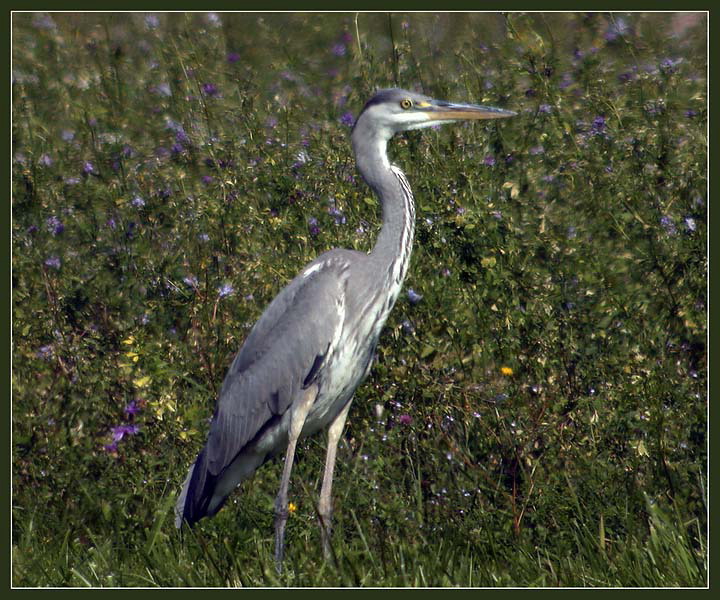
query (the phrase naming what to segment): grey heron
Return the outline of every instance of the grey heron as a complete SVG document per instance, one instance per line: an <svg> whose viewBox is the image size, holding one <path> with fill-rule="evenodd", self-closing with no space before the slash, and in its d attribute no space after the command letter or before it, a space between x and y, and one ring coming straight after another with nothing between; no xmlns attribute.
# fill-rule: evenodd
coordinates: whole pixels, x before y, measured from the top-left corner
<svg viewBox="0 0 720 600"><path fill-rule="evenodd" d="M404 173L387 159L386 145L395 133L464 120L506 118L516 113L487 106L451 103L400 89L379 90L366 104L355 122L351 136L357 169L381 202L383 223L374 247L369 254L345 249L330 249L311 262L275 297L254 326L229 368L220 392L206 444L189 470L176 505L176 526L191 525L203 517L215 515L234 488L273 456L285 451L285 461L275 505L275 559L279 570L283 560L285 527L288 516L288 489L297 441L328 426L326 460L318 507L323 551L329 556L332 511L331 492L337 448L356 388L368 374L383 325L397 299L408 268L413 241L415 209L412 192Z"/></svg>

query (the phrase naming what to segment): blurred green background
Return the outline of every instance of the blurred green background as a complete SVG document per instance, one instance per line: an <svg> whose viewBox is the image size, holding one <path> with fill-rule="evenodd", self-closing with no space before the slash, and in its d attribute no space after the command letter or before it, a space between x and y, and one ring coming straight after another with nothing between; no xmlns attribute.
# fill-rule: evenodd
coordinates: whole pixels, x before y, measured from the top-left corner
<svg viewBox="0 0 720 600"><path fill-rule="evenodd" d="M12 26L13 582L15 586L702 586L706 583L707 319L707 18L705 13L286 13L14 13ZM267 464L212 518L181 538L171 523L175 495L204 438L224 372L256 318L281 287L320 252L336 246L369 251L381 222L378 204L355 170L348 136L355 117L375 89L396 85L442 99L492 104L519 112L513 120L406 133L391 142L390 155L409 177L418 205L416 245L405 290L386 326L371 375L356 394L336 468L334 561L322 561L315 507L324 457L324 435L302 441L293 475L285 573L278 577L273 564L273 504L282 464Z"/></svg>

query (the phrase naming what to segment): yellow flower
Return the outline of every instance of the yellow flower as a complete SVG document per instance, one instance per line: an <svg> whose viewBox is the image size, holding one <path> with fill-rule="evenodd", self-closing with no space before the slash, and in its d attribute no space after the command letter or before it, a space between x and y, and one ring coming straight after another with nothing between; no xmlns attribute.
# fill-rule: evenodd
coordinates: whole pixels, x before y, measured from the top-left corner
<svg viewBox="0 0 720 600"><path fill-rule="evenodd" d="M502 374L503 375L508 376L512 376L513 374L513 369L509 367L506 366L502 366L500 370Z"/></svg>
<svg viewBox="0 0 720 600"><path fill-rule="evenodd" d="M291 514L297 511L297 507L293 502L289 502L288 506L288 510Z"/></svg>
<svg viewBox="0 0 720 600"><path fill-rule="evenodd" d="M151 376L144 376L134 380L133 383L136 387L141 388L146 387L151 381Z"/></svg>

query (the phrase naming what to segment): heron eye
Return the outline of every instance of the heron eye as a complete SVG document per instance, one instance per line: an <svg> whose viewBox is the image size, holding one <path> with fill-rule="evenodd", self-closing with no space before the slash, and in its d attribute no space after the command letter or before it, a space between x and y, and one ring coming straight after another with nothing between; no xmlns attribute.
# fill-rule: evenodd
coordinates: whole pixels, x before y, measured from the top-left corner
<svg viewBox="0 0 720 600"><path fill-rule="evenodd" d="M405 110L409 109L412 105L412 101L410 99L406 98L407 99L403 99L400 103L401 108Z"/></svg>

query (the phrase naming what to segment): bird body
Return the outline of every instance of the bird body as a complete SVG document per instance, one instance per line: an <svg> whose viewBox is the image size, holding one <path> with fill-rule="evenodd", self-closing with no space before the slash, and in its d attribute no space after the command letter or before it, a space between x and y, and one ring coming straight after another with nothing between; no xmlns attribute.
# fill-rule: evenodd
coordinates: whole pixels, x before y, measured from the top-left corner
<svg viewBox="0 0 720 600"><path fill-rule="evenodd" d="M253 328L229 369L220 392L218 406L213 418L203 460L196 462L196 467L206 469L207 492L197 495L208 505L188 514L187 497L182 497L184 513L176 513L176 526L180 526L184 517L190 524L203 516L211 516L217 512L230 492L260 466L285 448L292 414L288 409L300 390L312 383L317 383L319 391L302 428L301 437L307 437L326 427L342 410L370 369L381 330L399 294L407 269L409 257L390 272L391 292L388 298L363 301L363 282L376 275L376 269L383 267L364 253L334 248L312 262L276 296ZM296 314L305 315L303 321L297 322L289 317ZM323 323L323 336L317 330L316 323ZM237 402L246 398L262 399L254 402ZM191 470L185 489L192 477Z"/></svg>
<svg viewBox="0 0 720 600"><path fill-rule="evenodd" d="M382 202L383 224L375 245L370 254L342 249L329 250L310 263L277 295L254 326L231 365L222 386L206 444L188 473L176 506L176 527L215 514L235 487L269 459L283 451L287 452L280 489L276 502L276 561L281 564L287 515L287 491L297 440L329 426L327 457L319 508L324 549L328 555L331 508L330 496L336 448L355 389L369 373L380 333L399 295L408 268L413 242L415 211L412 192L403 172L388 161L386 150L388 140L399 131L465 118L499 118L515 114L501 109L445 103L403 90L380 90L365 106L357 120L351 136L358 170Z"/></svg>

